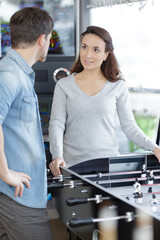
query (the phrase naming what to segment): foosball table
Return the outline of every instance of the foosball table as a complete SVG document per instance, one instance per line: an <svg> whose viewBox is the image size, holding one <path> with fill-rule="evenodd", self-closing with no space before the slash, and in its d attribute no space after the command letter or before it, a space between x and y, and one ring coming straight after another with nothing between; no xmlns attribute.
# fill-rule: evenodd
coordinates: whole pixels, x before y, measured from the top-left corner
<svg viewBox="0 0 160 240"><path fill-rule="evenodd" d="M67 168L60 167L62 174L56 178L52 176L48 176L48 191L54 195L57 210L61 219L66 225L70 232L77 236L77 239L86 240L144 240L160 240L160 165L154 154L132 154L130 155L123 155L116 157L95 159L86 161L79 162L72 164Z"/></svg>

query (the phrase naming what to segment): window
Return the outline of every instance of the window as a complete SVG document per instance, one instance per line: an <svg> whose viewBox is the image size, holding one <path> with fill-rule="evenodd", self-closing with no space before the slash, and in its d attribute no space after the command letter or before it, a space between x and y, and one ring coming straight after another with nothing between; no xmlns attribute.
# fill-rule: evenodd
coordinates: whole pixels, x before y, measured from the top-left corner
<svg viewBox="0 0 160 240"><path fill-rule="evenodd" d="M91 17L90 21L91 25L95 25L103 27L108 30L112 37L116 56L118 60L121 70L127 82L128 87L135 88L141 87L151 89L160 89L160 80L159 76L160 62L160 29L159 31L160 15L159 13L160 9L160 0L148 0L140 1L130 1L133 3L118 4L110 6L94 8L90 8L90 15ZM124 2L123 0L118 2Z"/></svg>
<svg viewBox="0 0 160 240"><path fill-rule="evenodd" d="M157 131L160 113L160 78L159 74L160 70L160 32L159 28L160 18L160 0L118 0L106 1L106 6L100 7L97 0L91 2L97 4L88 6L90 9L90 24L99 26L104 28L110 33L112 38L116 56L118 60L120 68L129 88L130 92L132 109L137 123L142 130L153 140L156 141ZM125 137L124 133L120 130L120 126L118 126L117 131L121 153L132 152L137 150L138 148ZM112 5L107 4L109 1Z"/></svg>

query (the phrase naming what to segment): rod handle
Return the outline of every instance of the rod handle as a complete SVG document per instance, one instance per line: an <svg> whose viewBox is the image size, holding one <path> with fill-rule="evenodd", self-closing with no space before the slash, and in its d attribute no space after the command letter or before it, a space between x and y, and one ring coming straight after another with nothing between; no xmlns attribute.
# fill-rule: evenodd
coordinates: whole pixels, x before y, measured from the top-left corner
<svg viewBox="0 0 160 240"><path fill-rule="evenodd" d="M89 225L93 223L93 221L94 223L93 218L74 218L70 220L69 221L69 226L74 227L79 227L85 225Z"/></svg>
<svg viewBox="0 0 160 240"><path fill-rule="evenodd" d="M59 188L63 188L64 186L64 184L60 182L51 182L49 183L48 184L48 193L52 193L52 190L53 192L56 187L56 189Z"/></svg>
<svg viewBox="0 0 160 240"><path fill-rule="evenodd" d="M72 206L80 204L83 204L88 202L87 198L68 198L66 201L66 202L68 206Z"/></svg>

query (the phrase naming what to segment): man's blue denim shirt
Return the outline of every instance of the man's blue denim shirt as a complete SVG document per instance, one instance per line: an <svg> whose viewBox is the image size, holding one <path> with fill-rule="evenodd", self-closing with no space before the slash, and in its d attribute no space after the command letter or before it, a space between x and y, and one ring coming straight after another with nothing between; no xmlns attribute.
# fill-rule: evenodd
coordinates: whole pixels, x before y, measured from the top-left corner
<svg viewBox="0 0 160 240"><path fill-rule="evenodd" d="M47 189L46 166L46 160L43 140L40 121L38 101L34 88L35 74L33 70L21 56L15 50L11 49L7 54L0 62L0 123L2 127L4 135L4 147L9 169L28 174L32 179L30 182L31 188L29 189L25 185L23 196L22 198L18 197L14 197L15 192L15 188L8 185L0 179L0 191L21 204L29 207L38 208L45 208L47 201Z"/></svg>

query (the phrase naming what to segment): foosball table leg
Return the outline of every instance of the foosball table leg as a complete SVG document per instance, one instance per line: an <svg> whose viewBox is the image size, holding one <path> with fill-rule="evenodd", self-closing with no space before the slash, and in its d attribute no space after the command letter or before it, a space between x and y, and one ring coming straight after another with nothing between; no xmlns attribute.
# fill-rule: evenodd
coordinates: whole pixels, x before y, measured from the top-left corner
<svg viewBox="0 0 160 240"><path fill-rule="evenodd" d="M69 235L69 240L81 240L81 239L68 229Z"/></svg>

